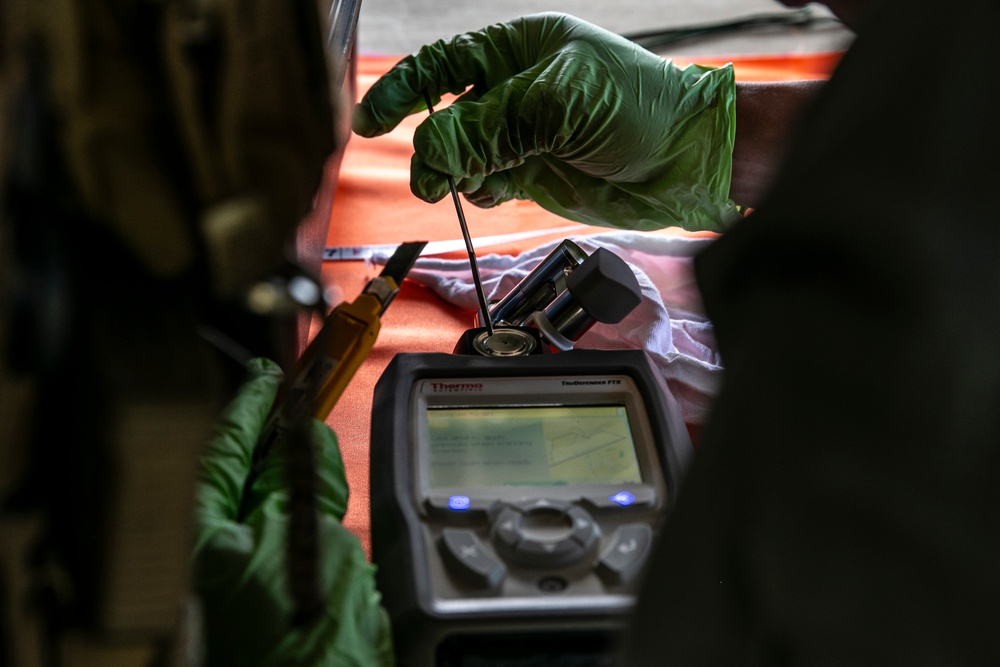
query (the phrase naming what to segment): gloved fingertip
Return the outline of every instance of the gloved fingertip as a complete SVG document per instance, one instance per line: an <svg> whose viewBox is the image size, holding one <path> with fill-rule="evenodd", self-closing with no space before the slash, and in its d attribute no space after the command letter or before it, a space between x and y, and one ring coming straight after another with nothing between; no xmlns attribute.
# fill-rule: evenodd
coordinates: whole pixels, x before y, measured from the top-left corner
<svg viewBox="0 0 1000 667"><path fill-rule="evenodd" d="M320 509L325 513L341 521L346 513L349 493L344 464L335 432L326 424L314 419L313 430L313 441L316 452L317 499Z"/></svg>
<svg viewBox="0 0 1000 667"><path fill-rule="evenodd" d="M468 201L479 208L492 208L513 198L511 180L506 172L497 172L482 179L477 189L466 192L465 196Z"/></svg>
<svg viewBox="0 0 1000 667"><path fill-rule="evenodd" d="M280 366L272 360L262 357L256 357L247 362L246 368L249 379L266 376L283 377L284 373Z"/></svg>
<svg viewBox="0 0 1000 667"><path fill-rule="evenodd" d="M384 133L372 117L367 107L360 103L354 106L352 117L352 130L360 136L368 138L374 137Z"/></svg>
<svg viewBox="0 0 1000 667"><path fill-rule="evenodd" d="M456 184L458 191L464 194L468 198L470 193L476 192L482 189L485 176L480 175L476 175L460 179Z"/></svg>
<svg viewBox="0 0 1000 667"><path fill-rule="evenodd" d="M439 202L448 194L448 190L436 188L434 184L429 184L425 182L417 183L411 180L410 188L412 194L423 201L432 204Z"/></svg>
<svg viewBox="0 0 1000 667"><path fill-rule="evenodd" d="M449 194L450 190L446 175L427 167L415 154L411 160L410 181L410 187L412 194L420 199L429 203L436 203Z"/></svg>
<svg viewBox="0 0 1000 667"><path fill-rule="evenodd" d="M476 192L474 193L467 193L464 195L467 201L478 208L486 209L495 207L498 203L491 193Z"/></svg>

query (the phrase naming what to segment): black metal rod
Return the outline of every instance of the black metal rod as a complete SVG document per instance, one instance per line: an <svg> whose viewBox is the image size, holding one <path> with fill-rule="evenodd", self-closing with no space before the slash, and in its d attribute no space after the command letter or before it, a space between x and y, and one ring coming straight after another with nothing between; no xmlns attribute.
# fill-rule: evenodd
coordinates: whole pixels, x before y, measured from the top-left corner
<svg viewBox="0 0 1000 667"><path fill-rule="evenodd" d="M454 178L448 173L447 180L459 222L469 259L481 313L481 320L487 330L489 335L493 335L494 331L485 294L471 237L461 204ZM425 89L423 95L429 114L435 113L433 107L430 96Z"/></svg>

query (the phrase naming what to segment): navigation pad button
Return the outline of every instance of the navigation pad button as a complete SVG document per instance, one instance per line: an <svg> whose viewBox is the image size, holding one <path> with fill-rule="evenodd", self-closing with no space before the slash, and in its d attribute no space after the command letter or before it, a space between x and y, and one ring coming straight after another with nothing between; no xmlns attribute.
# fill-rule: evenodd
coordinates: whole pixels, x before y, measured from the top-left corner
<svg viewBox="0 0 1000 667"><path fill-rule="evenodd" d="M594 550L601 532L589 513L582 508L558 501L541 499L506 506L497 514L492 526L492 538L499 554L507 561L527 567L557 567L579 561Z"/></svg>
<svg viewBox="0 0 1000 667"><path fill-rule="evenodd" d="M583 549L589 549L599 536L599 532L596 524L588 513L580 507L572 507L566 512L572 522L572 526L570 535L573 540L580 544Z"/></svg>
<svg viewBox="0 0 1000 667"><path fill-rule="evenodd" d="M493 532L495 539L508 546L514 548L521 540L522 536L520 530L521 523L523 516L520 512L510 508L504 508L497 517L493 525Z"/></svg>
<svg viewBox="0 0 1000 667"><path fill-rule="evenodd" d="M544 540L529 538L521 541L516 548L519 554L533 560L539 565L549 567L567 564L577 560L584 554L584 549L579 543L570 539L552 540Z"/></svg>

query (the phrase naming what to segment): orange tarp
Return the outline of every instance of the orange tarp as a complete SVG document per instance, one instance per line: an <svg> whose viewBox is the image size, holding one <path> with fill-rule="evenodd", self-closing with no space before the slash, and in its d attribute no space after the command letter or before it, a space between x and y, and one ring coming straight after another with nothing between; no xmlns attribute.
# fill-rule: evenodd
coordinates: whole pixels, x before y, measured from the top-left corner
<svg viewBox="0 0 1000 667"><path fill-rule="evenodd" d="M335 188L327 242L331 246L355 246L369 244L392 244L413 240L449 240L461 238L453 205L448 199L432 206L413 197L408 186L412 132L423 116L408 117L395 131L373 140L354 136L347 145L336 184L328 183L328 188ZM472 313L451 306L417 284L407 283L383 317L381 334L371 353L326 422L337 432L352 494L344 524L359 536L366 550L370 549L368 482L369 429L373 386L389 361L398 352L450 352L461 333L472 325ZM733 62L738 80L825 79L837 64L839 52L802 55L690 59L700 64L712 66ZM565 227L572 224L528 202L511 202L486 211L467 204L464 208L473 238ZM353 300L378 269L357 261L324 263L322 279L340 299ZM577 225L579 229L486 248L477 245L477 252L512 253L560 238L603 230ZM398 57L362 57L358 61L358 90L362 94Z"/></svg>

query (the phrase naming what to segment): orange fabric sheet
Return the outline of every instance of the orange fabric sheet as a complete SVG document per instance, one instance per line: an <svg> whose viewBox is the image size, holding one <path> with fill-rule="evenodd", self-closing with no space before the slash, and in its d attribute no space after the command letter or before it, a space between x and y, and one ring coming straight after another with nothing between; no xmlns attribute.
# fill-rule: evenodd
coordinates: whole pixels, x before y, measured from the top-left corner
<svg viewBox="0 0 1000 667"><path fill-rule="evenodd" d="M326 189L335 189L327 245L352 246L420 240L438 241L462 238L450 199L431 205L414 198L409 191L409 165L413 130L423 117L410 117L393 132L373 140L353 136L346 149L336 184L328 183ZM369 436L373 387L388 362L399 352L450 352L461 333L473 324L473 314L451 306L423 287L407 282L382 319L382 329L372 353L360 369L326 422L338 433L351 491L345 525L356 534L370 554L369 503ZM840 52L802 55L690 59L711 66L733 62L738 80L825 79L839 61ZM564 227L572 224L528 202L511 202L486 211L469 205L463 206L473 238ZM340 299L353 300L379 269L358 261L325 262L321 273L325 283ZM477 252L515 253L553 240L606 230L578 225L576 230L536 237L516 243L487 247L477 246ZM360 57L358 61L358 86L360 95L399 58L398 56ZM666 229L667 234L685 233Z"/></svg>

